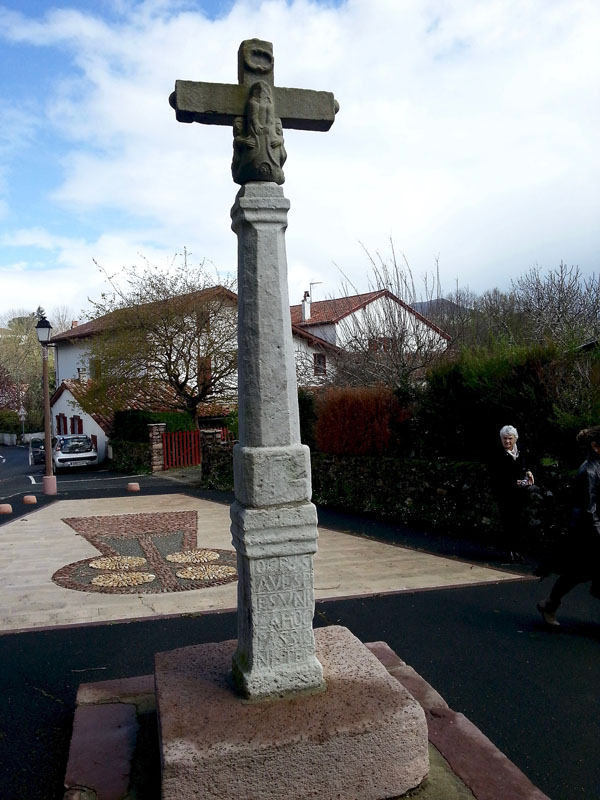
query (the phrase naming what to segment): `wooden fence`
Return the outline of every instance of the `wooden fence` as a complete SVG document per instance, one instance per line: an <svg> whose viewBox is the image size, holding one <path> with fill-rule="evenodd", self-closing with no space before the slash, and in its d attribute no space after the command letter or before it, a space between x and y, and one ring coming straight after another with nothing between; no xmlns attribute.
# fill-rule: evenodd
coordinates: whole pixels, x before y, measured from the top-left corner
<svg viewBox="0 0 600 800"><path fill-rule="evenodd" d="M194 466L202 463L202 442L200 429L192 431L181 431L162 434L163 446L163 469L168 469L178 467Z"/></svg>

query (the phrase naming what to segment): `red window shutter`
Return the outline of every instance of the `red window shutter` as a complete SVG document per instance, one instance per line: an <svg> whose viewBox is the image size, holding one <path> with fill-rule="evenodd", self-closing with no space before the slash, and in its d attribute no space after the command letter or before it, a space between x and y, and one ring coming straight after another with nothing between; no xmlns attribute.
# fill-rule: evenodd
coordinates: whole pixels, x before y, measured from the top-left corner
<svg viewBox="0 0 600 800"><path fill-rule="evenodd" d="M60 430L60 416L58 413L56 416L56 434L59 435L61 431Z"/></svg>
<svg viewBox="0 0 600 800"><path fill-rule="evenodd" d="M75 433L75 417L71 417L70 420L70 433L73 434Z"/></svg>
<svg viewBox="0 0 600 800"><path fill-rule="evenodd" d="M77 416L77 431L75 431L79 434L83 434L83 422L81 418Z"/></svg>

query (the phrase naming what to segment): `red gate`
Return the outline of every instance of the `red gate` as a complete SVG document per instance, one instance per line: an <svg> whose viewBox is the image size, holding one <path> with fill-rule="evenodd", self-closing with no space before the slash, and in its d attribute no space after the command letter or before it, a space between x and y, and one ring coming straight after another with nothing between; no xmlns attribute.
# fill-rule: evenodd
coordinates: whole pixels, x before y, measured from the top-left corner
<svg viewBox="0 0 600 800"><path fill-rule="evenodd" d="M182 431L162 434L163 444L163 467L165 470L175 467L182 467L199 465L202 461L202 453L201 430L195 430L193 431Z"/></svg>

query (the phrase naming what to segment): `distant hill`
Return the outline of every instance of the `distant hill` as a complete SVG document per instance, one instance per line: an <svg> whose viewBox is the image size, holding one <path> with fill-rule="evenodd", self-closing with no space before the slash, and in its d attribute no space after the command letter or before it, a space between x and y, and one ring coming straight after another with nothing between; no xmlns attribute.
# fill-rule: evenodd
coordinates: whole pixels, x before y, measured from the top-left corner
<svg viewBox="0 0 600 800"><path fill-rule="evenodd" d="M431 300L413 303L411 305L412 308L426 317L432 316L432 317L449 314L453 312L467 310L464 309L453 301L443 298L437 298Z"/></svg>

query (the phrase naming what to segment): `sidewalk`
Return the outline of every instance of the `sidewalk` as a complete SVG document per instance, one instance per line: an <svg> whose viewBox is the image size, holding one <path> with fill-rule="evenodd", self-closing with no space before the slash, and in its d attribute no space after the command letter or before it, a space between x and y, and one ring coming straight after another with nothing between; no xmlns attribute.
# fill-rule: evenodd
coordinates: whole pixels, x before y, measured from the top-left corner
<svg viewBox="0 0 600 800"><path fill-rule="evenodd" d="M186 591L147 590L143 586L126 594L75 590L53 582L53 574L69 565L103 555L79 531L93 524L97 530L115 538L130 535L130 528L140 519L130 515L151 515L154 532L170 526L173 513L190 512L196 517L197 542L191 547L214 548L233 553L229 528L229 509L227 505L179 493L145 496L143 492L138 495L86 500L59 500L0 527L0 632L52 626L144 618L162 615L183 614L232 609L236 607L237 582ZM319 550L315 560L315 599L360 596L427 588L459 586L522 579L521 575L412 550L320 526Z"/></svg>

